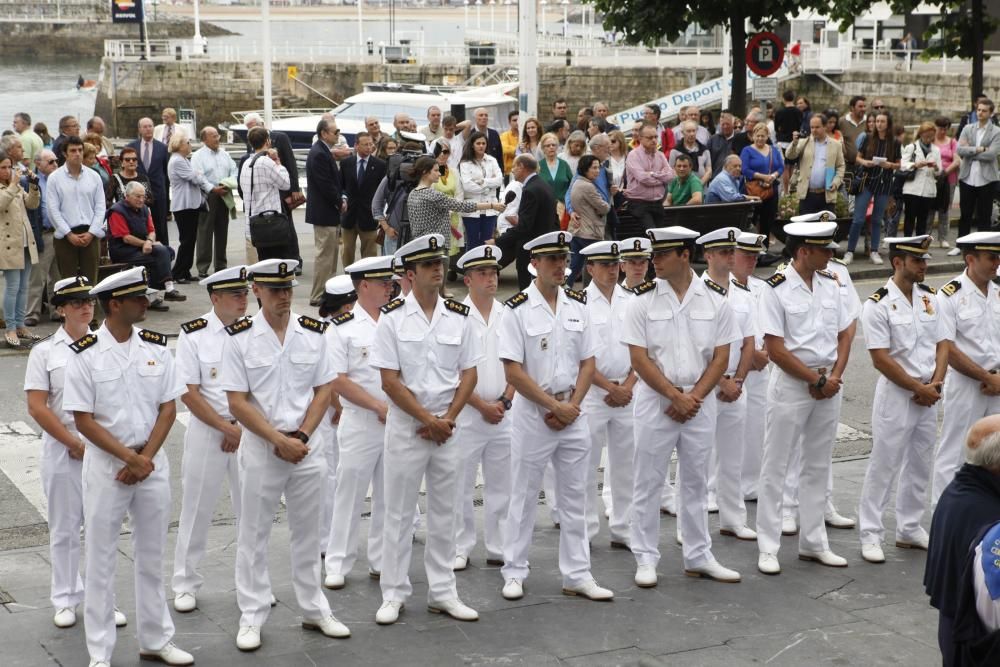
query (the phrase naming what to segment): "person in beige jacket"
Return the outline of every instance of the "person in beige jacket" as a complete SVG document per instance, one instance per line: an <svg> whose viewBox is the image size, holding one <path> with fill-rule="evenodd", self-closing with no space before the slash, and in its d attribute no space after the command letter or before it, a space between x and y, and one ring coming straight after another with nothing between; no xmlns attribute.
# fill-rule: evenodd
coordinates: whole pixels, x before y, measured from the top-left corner
<svg viewBox="0 0 1000 667"><path fill-rule="evenodd" d="M25 326L27 294L31 265L39 262L35 238L27 214L27 208L36 209L40 203L40 192L35 175L29 176L27 193L22 187L13 167L11 158L0 151L0 269L4 273L5 287L3 303L6 320L5 343L10 347L20 347L20 339L39 340L38 336L30 333Z"/></svg>
<svg viewBox="0 0 1000 667"><path fill-rule="evenodd" d="M585 258L579 251L584 247L592 243L604 240L606 231L606 217L611 205L601 196L594 182L600 176L601 162L594 155L585 155L580 158L577 168L578 177L573 181L570 192L570 201L574 214L569 222L568 231L574 235L571 244L572 253L571 271L566 284L571 287L581 275Z"/></svg>
<svg viewBox="0 0 1000 667"><path fill-rule="evenodd" d="M825 114L816 113L810 119L810 137L800 138L797 132L793 132L793 140L785 152L786 160L799 159L798 178L796 184L799 203L799 214L814 213L830 209L836 204L837 192L841 185L845 169L845 162L843 145L827 135ZM833 169L833 178L828 182L828 172Z"/></svg>

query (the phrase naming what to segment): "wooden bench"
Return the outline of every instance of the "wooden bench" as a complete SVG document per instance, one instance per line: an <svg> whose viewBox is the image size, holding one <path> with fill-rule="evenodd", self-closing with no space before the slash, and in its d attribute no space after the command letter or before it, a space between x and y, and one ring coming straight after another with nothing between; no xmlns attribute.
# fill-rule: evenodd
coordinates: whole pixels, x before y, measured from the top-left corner
<svg viewBox="0 0 1000 667"><path fill-rule="evenodd" d="M745 231L750 230L756 202L724 203L664 207L666 218L665 226L682 226L702 234L724 227L736 227ZM627 209L618 213L619 223L615 230L615 237L619 240L626 238L645 235L645 231L639 221L629 214Z"/></svg>

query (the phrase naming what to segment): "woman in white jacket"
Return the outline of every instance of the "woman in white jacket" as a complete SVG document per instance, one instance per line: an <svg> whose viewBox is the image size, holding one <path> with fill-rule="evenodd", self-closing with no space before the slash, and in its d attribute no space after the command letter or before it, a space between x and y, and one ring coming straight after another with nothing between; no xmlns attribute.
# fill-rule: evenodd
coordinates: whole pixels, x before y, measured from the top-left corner
<svg viewBox="0 0 1000 667"><path fill-rule="evenodd" d="M172 272L174 281L183 284L194 279L190 272L193 265L199 215L208 193L213 192L217 193L222 190L206 179L202 172L194 168L190 161L191 147L189 138L184 130L178 128L172 135L168 149L170 153L167 170L170 187L170 208L178 228L180 239Z"/></svg>
<svg viewBox="0 0 1000 667"><path fill-rule="evenodd" d="M926 234L928 220L935 203L937 192L937 179L942 170L941 153L933 141L936 131L933 123L925 121L919 127L916 140L902 149L901 170L907 174L915 172L914 176L903 184L903 197L905 205L904 236L921 235Z"/></svg>
<svg viewBox="0 0 1000 667"><path fill-rule="evenodd" d="M497 189L502 186L503 177L501 169L495 158L487 154L487 137L482 133L474 131L470 135L464 146L459 168L460 181L465 201L493 203L497 201L496 197ZM482 213L464 214L463 219L466 234L465 246L466 252L483 244L493 238L497 219L496 213L488 210Z"/></svg>

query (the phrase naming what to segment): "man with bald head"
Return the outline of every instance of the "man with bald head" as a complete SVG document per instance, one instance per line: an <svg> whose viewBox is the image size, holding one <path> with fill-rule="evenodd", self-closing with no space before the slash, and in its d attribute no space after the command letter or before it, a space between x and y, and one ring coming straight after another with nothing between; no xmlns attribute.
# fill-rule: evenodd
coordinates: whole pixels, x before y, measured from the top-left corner
<svg viewBox="0 0 1000 667"><path fill-rule="evenodd" d="M398 141L403 141L401 132L408 132L411 119L408 113L403 112L399 112L394 115L393 124L395 131L392 136Z"/></svg>
<svg viewBox="0 0 1000 667"><path fill-rule="evenodd" d="M925 590L930 597L930 604L939 610L938 640L944 667L959 664L953 638L954 620L959 609L960 580L971 543L983 529L1000 520L1000 414L979 419L970 429L966 444L966 462L958 471L941 495L932 519L927 560L924 576Z"/></svg>
<svg viewBox="0 0 1000 667"><path fill-rule="evenodd" d="M487 153L496 159L502 170L504 165L502 144L499 132L489 126L490 119L489 112L486 108L481 107L474 109L473 116L473 123L463 131L463 140L467 141L471 132L476 131L486 135L487 139Z"/></svg>

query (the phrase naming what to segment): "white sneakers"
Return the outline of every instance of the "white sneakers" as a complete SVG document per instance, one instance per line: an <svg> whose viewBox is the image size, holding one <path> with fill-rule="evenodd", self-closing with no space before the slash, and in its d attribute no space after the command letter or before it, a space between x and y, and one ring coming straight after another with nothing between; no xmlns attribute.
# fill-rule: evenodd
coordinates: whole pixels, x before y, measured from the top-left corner
<svg viewBox="0 0 1000 667"><path fill-rule="evenodd" d="M756 532L745 525L734 528L720 528L720 535L734 537L740 540L749 541L755 541L757 537Z"/></svg>
<svg viewBox="0 0 1000 667"><path fill-rule="evenodd" d="M760 552L758 560L758 568L761 573L769 575L775 575L780 574L781 570L776 554L764 552Z"/></svg>
<svg viewBox="0 0 1000 667"><path fill-rule="evenodd" d="M921 533L914 537L905 539L897 537L895 543L896 547L906 549L914 549L926 551L928 550L929 538L928 534L921 529Z"/></svg>
<svg viewBox="0 0 1000 667"><path fill-rule="evenodd" d="M194 659L192 655L176 647L172 642L168 642L163 648L157 651L140 650L139 655L141 660L152 660L162 662L168 665L179 666L194 665Z"/></svg>
<svg viewBox="0 0 1000 667"><path fill-rule="evenodd" d="M956 247L950 250L946 253L948 257L949 256L958 256L961 252L960 248Z"/></svg>
<svg viewBox="0 0 1000 667"><path fill-rule="evenodd" d="M75 610L72 608L60 608L55 614L53 620L55 626L59 628L68 628L74 626L77 621L77 616Z"/></svg>
<svg viewBox="0 0 1000 667"><path fill-rule="evenodd" d="M880 564L885 562L885 557L882 549L879 544L862 544L861 547L862 558L866 561L870 563Z"/></svg>
<svg viewBox="0 0 1000 667"><path fill-rule="evenodd" d="M180 594L175 597L173 604L175 610L180 613L188 613L197 608L197 600L194 594L185 592Z"/></svg>
<svg viewBox="0 0 1000 667"><path fill-rule="evenodd" d="M570 587L563 587L562 593L566 595L584 597L593 601L609 601L613 599L614 595L612 591L598 586L595 580L592 579L582 584Z"/></svg>
<svg viewBox="0 0 1000 667"><path fill-rule="evenodd" d="M114 615L115 623L116 627L125 627L127 624L127 616L116 607L114 609Z"/></svg>
<svg viewBox="0 0 1000 667"><path fill-rule="evenodd" d="M399 614L404 606L402 602L385 600L377 612L375 620L378 625L388 625L393 624L398 620Z"/></svg>
<svg viewBox="0 0 1000 667"><path fill-rule="evenodd" d="M655 587L658 582L658 577L654 565L638 565L634 579L636 586L643 588L648 588Z"/></svg>
<svg viewBox="0 0 1000 667"><path fill-rule="evenodd" d="M445 614L457 620L472 622L480 620L477 612L463 603L459 598L454 599L439 601L428 604L428 611L437 614Z"/></svg>
<svg viewBox="0 0 1000 667"><path fill-rule="evenodd" d="M835 509L826 512L824 516L824 520L827 526L839 529L853 529L856 524L855 520L842 516Z"/></svg>
<svg viewBox="0 0 1000 667"><path fill-rule="evenodd" d="M878 251L870 253L870 259L873 264L878 265L882 265L883 261Z"/></svg>
<svg viewBox="0 0 1000 667"><path fill-rule="evenodd" d="M725 583L737 583L741 581L741 575L736 571L726 568L713 559L700 566L685 569L685 576L705 578Z"/></svg>
<svg viewBox="0 0 1000 667"><path fill-rule="evenodd" d="M351 636L350 630L333 615L332 614L321 619L317 620L304 619L302 623L302 629L318 631L328 637L335 638L347 638Z"/></svg>
<svg viewBox="0 0 1000 667"><path fill-rule="evenodd" d="M453 571L462 571L467 569L469 560L467 556L459 554L455 558L453 566Z"/></svg>
<svg viewBox="0 0 1000 667"><path fill-rule="evenodd" d="M345 576L340 574L327 574L324 580L323 586L328 589L337 590L344 588L346 584Z"/></svg>
<svg viewBox="0 0 1000 667"><path fill-rule="evenodd" d="M825 566L841 568L848 566L847 560L828 550L820 552L799 551L799 559L805 561L817 562Z"/></svg>
<svg viewBox="0 0 1000 667"><path fill-rule="evenodd" d="M798 534L799 529L796 517L793 515L784 515L782 519L782 535L787 536L792 536Z"/></svg>
<svg viewBox="0 0 1000 667"><path fill-rule="evenodd" d="M510 578L505 584L502 590L502 596L508 600L517 600L523 598L523 585L520 579Z"/></svg>
<svg viewBox="0 0 1000 667"><path fill-rule="evenodd" d="M240 626L236 640L237 648L241 651L254 651L260 648L261 644L261 631L259 626Z"/></svg>
<svg viewBox="0 0 1000 667"><path fill-rule="evenodd" d="M854 253L850 251L846 251L843 257L843 263L846 265L850 265L852 262L854 257Z"/></svg>

